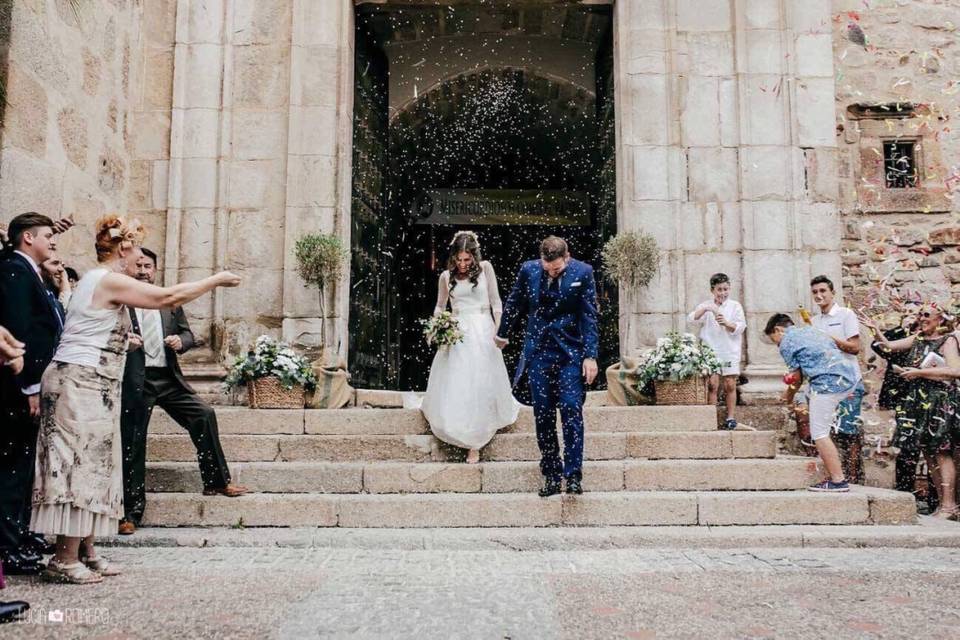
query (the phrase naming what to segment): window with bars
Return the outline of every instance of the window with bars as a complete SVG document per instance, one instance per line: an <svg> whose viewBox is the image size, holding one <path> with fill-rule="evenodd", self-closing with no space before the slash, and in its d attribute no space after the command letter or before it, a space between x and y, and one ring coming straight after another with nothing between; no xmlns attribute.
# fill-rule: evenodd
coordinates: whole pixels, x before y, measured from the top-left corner
<svg viewBox="0 0 960 640"><path fill-rule="evenodd" d="M883 142L885 184L888 189L918 188L916 153L916 141L908 141L898 140Z"/></svg>

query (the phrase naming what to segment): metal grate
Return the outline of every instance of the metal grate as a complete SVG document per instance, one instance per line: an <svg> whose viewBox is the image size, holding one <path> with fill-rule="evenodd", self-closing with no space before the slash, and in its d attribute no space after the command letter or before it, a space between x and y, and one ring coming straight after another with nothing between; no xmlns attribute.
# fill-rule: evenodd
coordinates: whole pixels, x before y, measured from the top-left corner
<svg viewBox="0 0 960 640"><path fill-rule="evenodd" d="M887 188L894 189L917 188L918 184L917 176L916 145L915 141L890 141L883 143L885 182Z"/></svg>

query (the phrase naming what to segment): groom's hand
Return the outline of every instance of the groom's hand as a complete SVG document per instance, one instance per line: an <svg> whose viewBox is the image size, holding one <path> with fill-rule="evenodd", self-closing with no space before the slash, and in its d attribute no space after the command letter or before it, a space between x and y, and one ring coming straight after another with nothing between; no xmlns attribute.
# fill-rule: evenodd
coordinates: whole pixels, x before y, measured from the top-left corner
<svg viewBox="0 0 960 640"><path fill-rule="evenodd" d="M508 340L501 338L498 336L494 336L494 343L498 349L502 349L508 344Z"/></svg>
<svg viewBox="0 0 960 640"><path fill-rule="evenodd" d="M598 372L598 368L596 360L588 358L583 361L583 375L587 385L593 384Z"/></svg>

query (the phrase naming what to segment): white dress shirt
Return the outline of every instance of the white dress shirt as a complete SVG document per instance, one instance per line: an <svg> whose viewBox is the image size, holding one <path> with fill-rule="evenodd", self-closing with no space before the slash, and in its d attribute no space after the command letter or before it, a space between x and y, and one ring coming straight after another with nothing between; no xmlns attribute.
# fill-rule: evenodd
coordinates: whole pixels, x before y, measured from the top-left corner
<svg viewBox="0 0 960 640"><path fill-rule="evenodd" d="M746 328L745 315L742 307L739 302L728 298L718 309L726 321L735 325L734 331L730 331L725 327L720 325L712 311L706 311L699 319L695 319L696 309L688 315L688 321L693 324L701 324L701 329L699 335L700 339L715 351L721 362L728 363L725 368L738 370L742 351L742 336ZM702 304L715 304L713 299Z"/></svg>
<svg viewBox="0 0 960 640"><path fill-rule="evenodd" d="M30 256L18 250L14 250L15 253L23 257L33 268L45 289L46 285L44 284L39 266ZM20 389L24 395L34 395L39 393L41 386L39 383Z"/></svg>
<svg viewBox="0 0 960 640"><path fill-rule="evenodd" d="M144 342L142 347L145 355L145 367L166 367L167 363L163 341L164 337L162 323L162 318L159 310L151 309L140 309L135 309L140 327L140 332ZM148 331L148 323L153 323L154 332ZM148 344L152 334L153 340L152 344Z"/></svg>
<svg viewBox="0 0 960 640"><path fill-rule="evenodd" d="M812 326L826 333L832 337L847 340L860 334L860 325L855 313L850 309L834 303L830 310L825 314L821 312L811 318ZM842 351L844 359L852 364L857 374L857 380L862 379L858 356Z"/></svg>

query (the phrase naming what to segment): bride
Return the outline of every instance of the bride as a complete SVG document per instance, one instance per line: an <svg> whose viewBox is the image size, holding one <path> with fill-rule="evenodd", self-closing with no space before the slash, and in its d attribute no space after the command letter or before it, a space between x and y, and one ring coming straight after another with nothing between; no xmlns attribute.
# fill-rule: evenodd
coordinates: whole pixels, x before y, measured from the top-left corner
<svg viewBox="0 0 960 640"><path fill-rule="evenodd" d="M442 441L469 450L467 462L473 464L479 462L479 449L486 445L497 431L516 422L520 405L514 399L502 354L493 341L503 311L495 274L491 263L481 260L477 235L470 231L460 231L453 238L447 268L439 277L437 304L433 315L441 314L449 300L463 336L462 342L438 350L431 367L427 390L421 407L434 435Z"/></svg>

